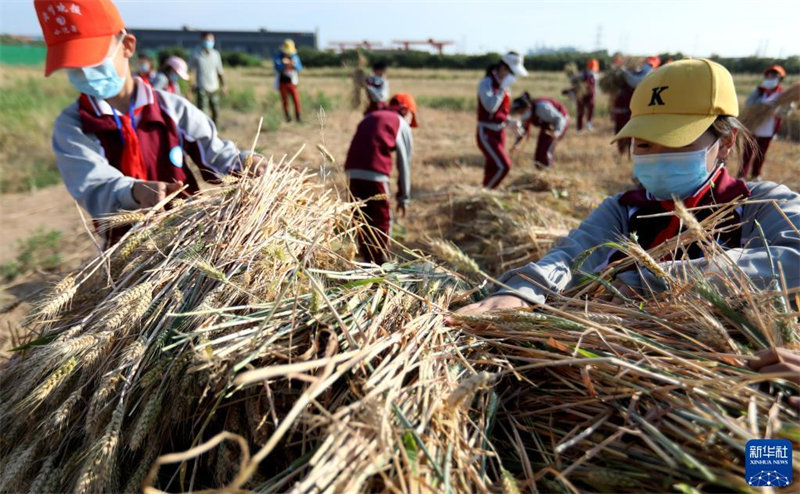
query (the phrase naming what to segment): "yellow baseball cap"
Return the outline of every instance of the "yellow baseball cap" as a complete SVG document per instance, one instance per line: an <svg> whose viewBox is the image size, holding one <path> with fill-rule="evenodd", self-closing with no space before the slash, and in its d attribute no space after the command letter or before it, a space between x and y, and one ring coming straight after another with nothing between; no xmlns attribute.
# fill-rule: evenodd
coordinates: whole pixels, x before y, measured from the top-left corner
<svg viewBox="0 0 800 494"><path fill-rule="evenodd" d="M720 115L738 116L738 101L732 77L726 68L715 62L705 59L686 59L667 64L653 71L635 88L630 105L632 117L611 142L624 138L634 137L669 147L682 147L690 144L700 137Z"/></svg>

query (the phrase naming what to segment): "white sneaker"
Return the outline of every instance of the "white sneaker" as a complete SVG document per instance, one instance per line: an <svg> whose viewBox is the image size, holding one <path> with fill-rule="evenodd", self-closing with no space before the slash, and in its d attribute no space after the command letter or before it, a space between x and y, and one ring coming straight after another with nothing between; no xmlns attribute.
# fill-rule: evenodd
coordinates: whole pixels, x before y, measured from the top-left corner
<svg viewBox="0 0 800 494"><path fill-rule="evenodd" d="M593 129L593 125L590 121L586 123L586 127L587 131L592 131Z"/></svg>

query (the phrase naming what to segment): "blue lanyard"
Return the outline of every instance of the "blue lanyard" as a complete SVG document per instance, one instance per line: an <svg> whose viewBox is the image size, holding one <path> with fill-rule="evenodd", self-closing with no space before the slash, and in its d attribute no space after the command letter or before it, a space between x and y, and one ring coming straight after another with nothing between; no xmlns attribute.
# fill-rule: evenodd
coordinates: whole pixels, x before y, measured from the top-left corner
<svg viewBox="0 0 800 494"><path fill-rule="evenodd" d="M128 115L134 132L136 131L136 124L134 118L134 107L136 94L135 93L131 96ZM122 131L122 126L121 121L115 108L112 105L112 114L115 120L115 122L119 131L123 146L125 145L124 135Z"/></svg>

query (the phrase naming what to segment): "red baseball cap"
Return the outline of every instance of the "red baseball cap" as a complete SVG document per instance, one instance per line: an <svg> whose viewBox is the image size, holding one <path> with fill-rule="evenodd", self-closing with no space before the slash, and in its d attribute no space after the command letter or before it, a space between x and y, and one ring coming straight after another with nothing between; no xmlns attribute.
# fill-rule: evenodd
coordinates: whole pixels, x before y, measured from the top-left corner
<svg viewBox="0 0 800 494"><path fill-rule="evenodd" d="M654 69L658 68L661 64L661 60L659 56L651 56L646 58L645 63L649 64L649 65Z"/></svg>
<svg viewBox="0 0 800 494"><path fill-rule="evenodd" d="M88 67L100 64L107 54L113 37L126 28L117 8L111 0L35 0L34 4L47 49L45 75L49 76L52 72L63 68Z"/></svg>
<svg viewBox="0 0 800 494"><path fill-rule="evenodd" d="M784 68L780 65L775 64L765 69L764 73L765 75L770 72L773 71L777 73L781 78L786 77L786 72Z"/></svg>
<svg viewBox="0 0 800 494"><path fill-rule="evenodd" d="M390 106L394 106L403 109L409 110L412 114L412 121L410 125L413 128L417 127L417 106L415 100L410 94L404 93L398 93L391 98L390 102Z"/></svg>

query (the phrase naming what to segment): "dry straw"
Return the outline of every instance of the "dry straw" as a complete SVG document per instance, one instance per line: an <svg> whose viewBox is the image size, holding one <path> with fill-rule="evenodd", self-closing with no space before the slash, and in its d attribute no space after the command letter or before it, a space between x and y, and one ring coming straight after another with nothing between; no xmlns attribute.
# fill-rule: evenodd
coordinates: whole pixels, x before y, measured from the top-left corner
<svg viewBox="0 0 800 494"><path fill-rule="evenodd" d="M453 300L475 292L475 287L425 259L411 257L377 268L348 260L353 206L340 201L305 174L273 165L265 175L211 189L167 212L152 211L115 247L74 274L75 301L32 323L35 336L2 369L0 395L2 490L86 491L189 491L210 488L272 492L326 492L641 491L698 490L746 491L741 454L747 439L769 435L799 441L798 414L778 397L798 388L778 377L761 377L744 366L755 350L799 336L785 293L760 291L731 271L709 278L669 273L671 291L614 306L588 294L601 295L616 270L663 258L664 251L641 251L540 309L457 318L456 326L446 326L441 315ZM508 197L486 194L471 203L512 212ZM530 236L514 237L529 252ZM479 226L489 226L490 217L476 214ZM452 258L470 264L448 244ZM700 227L714 230L706 219Z"/></svg>
<svg viewBox="0 0 800 494"><path fill-rule="evenodd" d="M557 240L567 234L570 228L577 226L577 221L539 204L526 193L489 191L481 188L461 187L452 192L449 201L442 203L437 216L445 221L441 234L477 263L480 268L493 275L498 275L504 271L537 260L549 250Z"/></svg>
<svg viewBox="0 0 800 494"><path fill-rule="evenodd" d="M753 131L769 118L781 114L785 114L792 111L790 105L794 104L796 105L800 104L800 83L796 83L787 88L773 100L768 103L759 103L748 106L741 113L740 120L745 127Z"/></svg>

